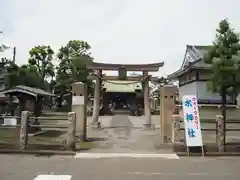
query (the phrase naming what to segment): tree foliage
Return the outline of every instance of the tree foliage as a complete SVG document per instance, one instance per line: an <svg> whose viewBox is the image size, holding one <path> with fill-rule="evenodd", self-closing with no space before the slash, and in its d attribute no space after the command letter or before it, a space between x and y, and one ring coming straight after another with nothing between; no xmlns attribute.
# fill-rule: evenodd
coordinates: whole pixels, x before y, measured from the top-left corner
<svg viewBox="0 0 240 180"><path fill-rule="evenodd" d="M4 52L5 50L9 48L9 47L3 44L1 45L0 46L0 52Z"/></svg>
<svg viewBox="0 0 240 180"><path fill-rule="evenodd" d="M152 82L155 86L157 89L153 92L152 96L156 97L160 97L160 87L166 85L171 85L173 84L171 80L172 79L170 79L166 77L163 76L158 78Z"/></svg>
<svg viewBox="0 0 240 180"><path fill-rule="evenodd" d="M222 94L222 95L227 94L238 93L239 87L240 78L239 73L240 62L239 53L240 48L239 43L239 36L234 31L234 29L230 28L229 22L225 19L219 23L219 27L217 30L216 39L213 43L213 45L205 56L204 58L204 62L211 65L212 75L211 80L209 84L213 92L218 92Z"/></svg>
<svg viewBox="0 0 240 180"><path fill-rule="evenodd" d="M74 82L80 81L87 84L89 88L90 92L91 91L92 81L87 78L89 75L91 71L88 70L86 66L87 64L92 63L93 59L89 51L91 47L90 46L87 42L83 41L75 40L71 40L73 41L69 41L67 45L60 48L58 53L57 56L59 60L59 67L57 68L57 72L55 89L55 93L60 94L64 93L69 92L71 88L71 84Z"/></svg>
<svg viewBox="0 0 240 180"><path fill-rule="evenodd" d="M43 87L44 89L44 82L45 82L47 78L52 77L55 75L54 68L54 66L52 62L53 58L54 52L50 46L46 46L44 45L42 46L36 46L32 48L29 52L30 57L28 62L29 64L29 66L28 67L31 72L33 71L37 71L37 72L41 78L42 89Z"/></svg>
<svg viewBox="0 0 240 180"><path fill-rule="evenodd" d="M0 44L0 52L4 52L5 50L9 48L9 47L3 44ZM0 30L0 35L3 34L2 30L1 32Z"/></svg>
<svg viewBox="0 0 240 180"><path fill-rule="evenodd" d="M38 72L34 66L26 65L19 66L15 64L11 64L11 66L9 66L7 70L7 74L5 77L5 83L8 88L18 85L24 85L32 87L40 88L42 84L42 80L38 73Z"/></svg>
<svg viewBox="0 0 240 180"><path fill-rule="evenodd" d="M30 56L29 63L21 66L19 66L13 62L13 61L6 58L2 58L0 62L0 65L1 71L5 73L5 84L6 88L9 88L18 85L24 85L32 87L43 88L45 87L45 81L46 77L55 75L54 74L54 69L53 65L51 61L51 56L54 52L47 46L36 46L30 50Z"/></svg>
<svg viewBox="0 0 240 180"><path fill-rule="evenodd" d="M162 85L160 86L167 85L171 85L172 83L171 79L170 79L166 77L162 76L163 77L160 77L156 80L157 84Z"/></svg>
<svg viewBox="0 0 240 180"><path fill-rule="evenodd" d="M239 93L240 77L240 58L239 53L240 47L239 42L239 38L238 34L233 31L235 30L231 28L229 23L227 19L220 21L217 31L216 36L216 40L214 41L212 46L207 53L204 58L204 62L211 65L212 76L209 84L212 91L220 93L222 98L222 115L225 123L226 119L226 113L227 95L236 95Z"/></svg>

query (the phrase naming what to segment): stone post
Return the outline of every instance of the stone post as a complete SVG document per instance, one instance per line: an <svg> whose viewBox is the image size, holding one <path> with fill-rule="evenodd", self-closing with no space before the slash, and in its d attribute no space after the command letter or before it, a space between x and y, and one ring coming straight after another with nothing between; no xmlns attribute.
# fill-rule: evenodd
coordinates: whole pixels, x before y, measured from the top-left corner
<svg viewBox="0 0 240 180"><path fill-rule="evenodd" d="M74 151L76 150L76 113L74 112L69 112L68 115L69 128L68 129L67 144L67 149Z"/></svg>
<svg viewBox="0 0 240 180"><path fill-rule="evenodd" d="M146 78L143 84L144 84L143 90L144 92L144 112L145 118L144 127L146 128L150 128L152 127L151 116L150 104L149 97L149 79L145 77L148 76L148 72L144 71L143 73L143 77Z"/></svg>
<svg viewBox="0 0 240 180"><path fill-rule="evenodd" d="M175 101L176 87L174 86L164 86L160 87L160 127L161 131L160 132L161 140L161 144L167 143L171 143L172 141L172 126L173 114L175 110Z"/></svg>
<svg viewBox="0 0 240 180"><path fill-rule="evenodd" d="M26 149L27 144L28 140L28 126L29 112L27 111L22 111L21 116L21 121L20 136L20 149L22 150Z"/></svg>
<svg viewBox="0 0 240 180"><path fill-rule="evenodd" d="M224 139L224 124L223 117L222 115L218 115L216 116L217 126L217 135L216 139L217 143L218 152L224 152L225 148Z"/></svg>
<svg viewBox="0 0 240 180"><path fill-rule="evenodd" d="M173 145L177 143L175 142L180 142L180 116L178 115L173 115L172 118L173 118L172 123L172 143Z"/></svg>
<svg viewBox="0 0 240 180"><path fill-rule="evenodd" d="M76 131L77 135L81 141L85 141L86 140L87 126L87 104L88 100L87 91L87 85L81 82L77 82L72 84L72 95L73 93L72 102L72 112L75 112L76 114Z"/></svg>
<svg viewBox="0 0 240 180"><path fill-rule="evenodd" d="M95 79L96 81L94 89L94 98L93 111L92 122L91 124L93 128L100 128L100 122L98 121L99 117L100 105L100 94L101 82L100 75L101 75L100 71L96 71Z"/></svg>

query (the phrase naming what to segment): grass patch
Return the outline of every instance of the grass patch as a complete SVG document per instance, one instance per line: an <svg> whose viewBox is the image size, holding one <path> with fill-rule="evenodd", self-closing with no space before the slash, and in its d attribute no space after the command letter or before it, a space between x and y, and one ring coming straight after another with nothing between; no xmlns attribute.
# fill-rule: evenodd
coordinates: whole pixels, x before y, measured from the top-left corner
<svg viewBox="0 0 240 180"><path fill-rule="evenodd" d="M15 137L19 138L20 134L20 129L18 128L0 128L0 139L3 139L8 138L6 139L13 138L17 138Z"/></svg>
<svg viewBox="0 0 240 180"><path fill-rule="evenodd" d="M43 137L56 138L66 133L67 132L62 131L50 130L46 130L46 131L39 134L33 136L39 137Z"/></svg>
<svg viewBox="0 0 240 180"><path fill-rule="evenodd" d="M40 133L33 136L29 136L28 139L29 144L43 144L47 145L55 143L53 144L60 144L64 145L64 139L60 137L67 132L61 131L49 130L45 130L47 131Z"/></svg>
<svg viewBox="0 0 240 180"><path fill-rule="evenodd" d="M87 150L95 148L99 145L98 144L93 142L87 141L83 142L77 142L76 145L76 149L79 150Z"/></svg>
<svg viewBox="0 0 240 180"><path fill-rule="evenodd" d="M20 128L0 128L0 143L4 143L15 144L19 142L20 134Z"/></svg>

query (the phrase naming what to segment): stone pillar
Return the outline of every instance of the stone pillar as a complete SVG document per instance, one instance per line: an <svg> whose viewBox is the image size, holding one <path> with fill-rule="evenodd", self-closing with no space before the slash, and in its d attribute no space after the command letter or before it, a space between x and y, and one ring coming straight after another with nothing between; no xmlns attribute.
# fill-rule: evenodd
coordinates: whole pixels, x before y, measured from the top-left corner
<svg viewBox="0 0 240 180"><path fill-rule="evenodd" d="M167 143L171 143L172 141L172 117L175 110L175 96L177 88L174 86L162 86L160 89L160 127L161 131L160 132L161 138L161 142L162 144Z"/></svg>
<svg viewBox="0 0 240 180"><path fill-rule="evenodd" d="M72 96L73 94L72 101L72 112L75 112L76 114L76 133L79 138L81 141L85 141L86 139L87 120L87 104L88 100L87 93L87 85L81 82L77 82L72 84Z"/></svg>
<svg viewBox="0 0 240 180"><path fill-rule="evenodd" d="M27 111L22 111L21 116L21 121L20 136L20 149L22 150L26 149L27 144L28 140L28 126L29 112Z"/></svg>
<svg viewBox="0 0 240 180"><path fill-rule="evenodd" d="M180 115L173 115L172 118L173 118L172 123L172 143L173 145L177 143L178 142L180 142Z"/></svg>
<svg viewBox="0 0 240 180"><path fill-rule="evenodd" d="M100 122L98 121L99 117L100 107L100 94L101 82L100 75L101 75L100 71L96 71L95 79L96 81L94 89L94 98L93 111L92 122L91 124L93 128L100 128Z"/></svg>
<svg viewBox="0 0 240 180"><path fill-rule="evenodd" d="M68 133L66 146L67 146L66 148L70 150L75 151L76 149L76 113L74 112L69 112L68 115L68 120L69 124Z"/></svg>
<svg viewBox="0 0 240 180"><path fill-rule="evenodd" d="M144 127L146 128L150 128L152 127L151 116L150 104L149 97L149 80L150 79L146 78L143 84L144 85L143 89L144 93L144 112L145 118ZM146 72L143 72L143 76L145 77L148 76L148 72L144 71Z"/></svg>
<svg viewBox="0 0 240 180"><path fill-rule="evenodd" d="M222 115L218 115L216 116L217 126L217 135L216 139L217 143L218 152L224 152L225 148L224 139L224 124L223 117Z"/></svg>

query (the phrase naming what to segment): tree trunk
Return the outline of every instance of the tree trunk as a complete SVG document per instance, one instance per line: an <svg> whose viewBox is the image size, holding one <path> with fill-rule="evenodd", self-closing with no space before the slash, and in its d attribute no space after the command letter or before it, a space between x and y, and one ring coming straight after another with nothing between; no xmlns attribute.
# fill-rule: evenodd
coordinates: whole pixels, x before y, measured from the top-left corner
<svg viewBox="0 0 240 180"><path fill-rule="evenodd" d="M226 88L223 88L222 91L221 95L222 99L221 109L221 113L223 118L224 128L223 126L224 134L224 141L223 139L224 143L224 150L225 152L226 138L226 117L227 105L226 107L227 103L227 97Z"/></svg>

